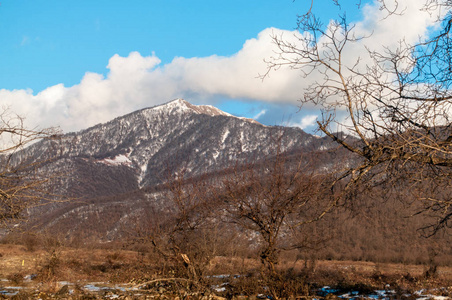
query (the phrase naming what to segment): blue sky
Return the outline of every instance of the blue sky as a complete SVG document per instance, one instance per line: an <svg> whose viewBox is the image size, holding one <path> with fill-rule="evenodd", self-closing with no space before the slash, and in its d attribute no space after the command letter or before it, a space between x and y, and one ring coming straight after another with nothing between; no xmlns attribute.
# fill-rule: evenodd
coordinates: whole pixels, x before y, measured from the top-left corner
<svg viewBox="0 0 452 300"><path fill-rule="evenodd" d="M109 58L116 54L126 56L133 51L137 51L144 55L156 53L163 63L169 63L175 56L190 57L200 57L212 55L231 55L241 48L244 41L255 36L258 32L267 27L275 27L291 29L295 26L296 11L301 10L301 1L297 3L289 1L281 5L276 1L142 1L95 1L7 0L2 2L0 12L0 33L2 45L0 49L2 87L7 89L30 88L37 92L55 84L62 83L69 85L77 84L87 71L106 73L106 67Z"/></svg>
<svg viewBox="0 0 452 300"><path fill-rule="evenodd" d="M282 33L290 37L295 28L297 15L307 11L310 0L252 0L202 1L168 0L148 1L84 0L73 1L59 0L2 0L0 8L0 102L30 120L30 126L59 126L65 131L78 130L135 110L163 103L180 96L195 104L211 104L232 114L254 118L267 125L283 124L298 125L310 131L318 111L313 108L305 108L298 112L297 100L301 95L305 80L293 71L282 71L263 81L256 77L267 69L264 61L272 52L270 35ZM376 23L368 20L378 11L372 1L362 1L362 9L369 2L367 9L356 10L355 1L342 1L348 3L339 10L330 0L314 1L314 10L326 22L345 11L350 20L362 23L366 30L375 31Z"/></svg>

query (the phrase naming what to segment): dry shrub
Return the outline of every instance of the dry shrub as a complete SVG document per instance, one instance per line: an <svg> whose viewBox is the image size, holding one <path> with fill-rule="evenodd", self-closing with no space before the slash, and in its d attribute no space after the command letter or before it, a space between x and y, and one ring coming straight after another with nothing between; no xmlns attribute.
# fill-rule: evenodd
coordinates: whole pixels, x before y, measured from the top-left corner
<svg viewBox="0 0 452 300"><path fill-rule="evenodd" d="M60 288L60 284L55 280L50 280L48 281L42 282L39 289L41 297L39 298L43 299L47 299L45 295L48 294L53 294L57 292ZM30 299L34 299L32 298L27 298ZM47 298L48 299L50 299L50 297Z"/></svg>
<svg viewBox="0 0 452 300"><path fill-rule="evenodd" d="M115 261L116 260L120 260L124 258L124 256L121 252L117 251L116 251L112 253L107 255L107 258L109 262Z"/></svg>
<svg viewBox="0 0 452 300"><path fill-rule="evenodd" d="M55 250L54 252L48 253L46 256L45 261L40 270L39 270L37 275L37 279L44 282L51 282L57 280L57 272L60 265L60 259L58 254Z"/></svg>
<svg viewBox="0 0 452 300"><path fill-rule="evenodd" d="M225 288L225 292L218 293L230 299L239 295L255 295L262 292L262 281L258 279L257 274L250 273L248 274L239 276L235 276L226 278L227 282L221 282L217 283L217 285Z"/></svg>
<svg viewBox="0 0 452 300"><path fill-rule="evenodd" d="M36 251L39 247L40 246L40 242L39 238L36 234L30 233L26 233L22 235L22 243L27 251L32 252Z"/></svg>
<svg viewBox="0 0 452 300"><path fill-rule="evenodd" d="M277 281L273 282L274 289L279 297L283 299L289 298L290 296L294 296L301 295L305 296L309 295L309 286L304 278L304 273L295 271L293 268L288 268L288 269L280 273L280 276Z"/></svg>
<svg viewBox="0 0 452 300"><path fill-rule="evenodd" d="M23 283L25 274L22 272L18 272L20 273L16 273L8 275L7 278L10 281L14 284L17 285L21 285Z"/></svg>
<svg viewBox="0 0 452 300"><path fill-rule="evenodd" d="M28 291L20 290L19 293L11 297L12 300L24 300L35 299L36 297L29 292Z"/></svg>
<svg viewBox="0 0 452 300"><path fill-rule="evenodd" d="M37 275L37 279L43 282L51 283L57 281L59 273L59 268L62 267L61 260L60 256L62 251L62 244L59 238L53 235L47 234L42 234L41 237L42 248L46 251L46 254Z"/></svg>

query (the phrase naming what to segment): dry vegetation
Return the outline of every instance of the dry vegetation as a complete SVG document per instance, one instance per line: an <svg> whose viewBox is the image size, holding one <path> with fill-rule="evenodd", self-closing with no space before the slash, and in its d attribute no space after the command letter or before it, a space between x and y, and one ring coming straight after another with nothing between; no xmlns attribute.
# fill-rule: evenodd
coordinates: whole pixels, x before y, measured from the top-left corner
<svg viewBox="0 0 452 300"><path fill-rule="evenodd" d="M151 245L123 245L119 244L86 246L77 248L65 246L49 236L23 235L17 244L0 244L0 278L9 280L2 281L3 289L7 286L23 286L27 288L20 293L26 299L34 299L38 292L47 297L60 297L63 292L68 299L89 299L84 297L108 298L108 294L140 299L137 293L150 297L164 294L169 297L191 293L195 299L198 292L217 297L231 298L239 296L254 296L264 293L261 262L257 259L241 256L230 257L214 256L204 268L204 279L189 287L178 279L184 278L176 275L185 272L183 266L175 262L164 261ZM314 296L321 286L331 286L344 292L352 290L367 293L376 290L392 289L401 294L427 289L444 296L452 296L452 267L441 266L436 269L434 274L429 274L429 266L420 265L305 259L301 259L297 252L286 252L281 257L281 261L277 266L278 274L284 278L284 285L279 287L281 296ZM100 283L109 289L89 291L83 288L86 284ZM211 289L216 286L226 288L222 290ZM122 286L121 292L117 286Z"/></svg>
<svg viewBox="0 0 452 300"><path fill-rule="evenodd" d="M324 188L332 183L329 175L309 172L315 162L299 156L278 153L265 160L239 167L216 177L185 179L182 173L169 179L161 194L167 204L164 209L157 204L137 219L136 227L128 228L128 234L114 243L95 244L92 240L68 237L67 232L12 234L3 239L0 277L10 280L7 284L23 284L37 289L42 293L53 295L69 283L65 290L82 295L94 294L98 297L109 295L133 296L137 293L181 298L215 294L229 299L240 296L268 295L275 299L285 299L298 296L327 296L319 292L322 286L332 286L337 294L353 291L369 294L375 290L390 289L399 294L410 294L421 289L428 289L449 297L452 283L450 237L439 233L428 239L418 237L416 230L422 222L416 223L416 219L401 217L410 210L396 199L397 191L383 186L371 190L369 195L365 190L355 197L354 207L338 207L334 190ZM82 287L93 282L101 282L109 288L89 292ZM88 228L100 228L102 220L98 218ZM382 195L394 194L394 199L384 201ZM23 279L30 275L34 278L29 281ZM119 283L123 290L116 288Z"/></svg>

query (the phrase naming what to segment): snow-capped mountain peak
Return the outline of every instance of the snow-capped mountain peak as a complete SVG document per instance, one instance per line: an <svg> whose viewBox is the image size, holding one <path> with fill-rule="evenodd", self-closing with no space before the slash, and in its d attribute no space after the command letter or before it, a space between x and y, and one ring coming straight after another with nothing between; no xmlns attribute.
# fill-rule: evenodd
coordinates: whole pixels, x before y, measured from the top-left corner
<svg viewBox="0 0 452 300"><path fill-rule="evenodd" d="M194 105L183 99L179 98L166 103L161 105L150 108L150 110L157 111L167 111L190 112L194 112L200 114L205 114L213 116L221 115L228 116L233 116L229 114L209 105Z"/></svg>
<svg viewBox="0 0 452 300"><path fill-rule="evenodd" d="M203 114L211 116L224 116L238 118L244 120L248 122L261 124L255 120L247 118L241 117L237 117L221 110L213 106L209 105L195 105L181 98L176 99L161 105L149 109L156 111L169 111L186 112L190 112L198 114Z"/></svg>

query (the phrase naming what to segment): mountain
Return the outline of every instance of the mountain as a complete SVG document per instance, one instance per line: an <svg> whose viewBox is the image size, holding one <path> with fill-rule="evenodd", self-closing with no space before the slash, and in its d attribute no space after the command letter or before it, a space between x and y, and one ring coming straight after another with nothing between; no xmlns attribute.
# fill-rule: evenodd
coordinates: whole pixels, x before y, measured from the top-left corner
<svg viewBox="0 0 452 300"><path fill-rule="evenodd" d="M280 150L286 153L290 163L298 161L299 157L315 162L316 172L339 172L343 168L354 163L353 156L328 138L321 138L308 134L297 128L274 126L265 126L253 120L235 117L210 106L195 106L180 98L162 105L140 110L79 132L68 133L56 139L46 140L36 143L20 152L14 157L15 163L41 161L40 172L49 178L55 193L61 196L48 204L29 209L29 222L17 226L29 230L43 232L78 243L125 241L142 230L153 226L169 216L172 209L164 183L172 173L183 174L186 179L213 178L229 168L244 163L270 159ZM312 256L334 259L359 259L389 261L424 261L431 248L431 240L419 239L416 230L426 222L421 215L417 219L405 218L416 212L401 202L387 200L388 192L383 186L366 194L356 196L362 199L353 203L352 212L338 209L318 223L306 228L308 236L317 236L329 241L321 251L315 251ZM451 237L438 236L434 243L450 252Z"/></svg>
<svg viewBox="0 0 452 300"><path fill-rule="evenodd" d="M159 106L143 109L81 131L66 134L57 139L44 140L29 147L16 156L16 160L40 160L46 162L40 170L45 174L53 174L55 193L61 195L66 199L76 199L62 203L58 202L31 210L35 220L34 224L42 228L52 227L74 231L75 226L81 228L94 227L98 234L105 236L124 221L125 216L129 217L137 211L143 211L150 202L164 202L161 195L146 192L164 183L170 174L183 173L186 178L190 178L221 171L233 166L262 159L275 154L277 150L289 153L312 153L318 151L323 152L337 146L327 138L319 138L306 133L298 128L275 126L265 126L253 120L235 117L211 106L196 106L182 99L177 99ZM329 169L335 163L333 159L325 159L319 167ZM92 216L100 221L94 226ZM114 239L114 234L107 238Z"/></svg>
<svg viewBox="0 0 452 300"><path fill-rule="evenodd" d="M162 105L140 110L79 132L65 134L59 140L46 140L29 147L21 154L20 159L29 158L47 160L46 171L56 173L70 173L67 189L71 196L82 197L103 196L107 193L115 194L144 187L152 187L165 181L169 172L179 172L183 170L188 178L220 170L232 165L269 156L280 143L281 151L310 151L330 148L334 146L327 138L317 138L296 128L273 126L265 126L253 120L235 117L211 106L195 106L182 99L177 99Z"/></svg>

